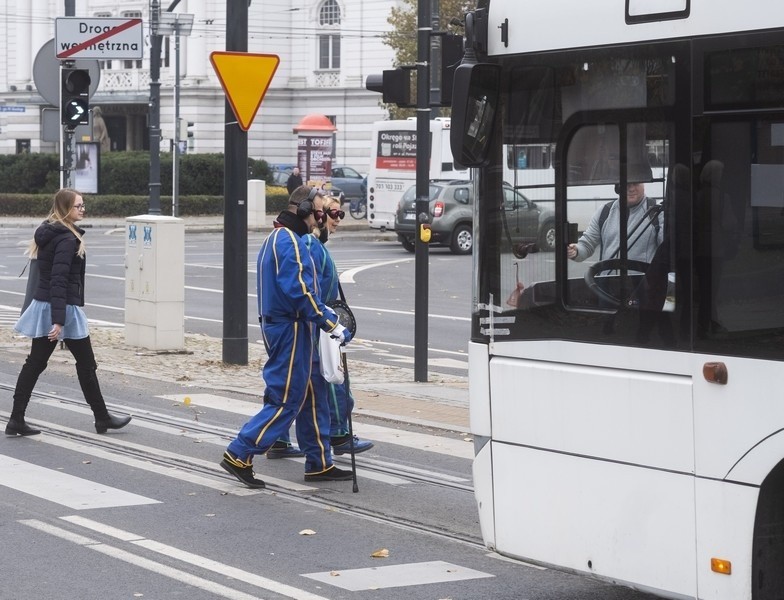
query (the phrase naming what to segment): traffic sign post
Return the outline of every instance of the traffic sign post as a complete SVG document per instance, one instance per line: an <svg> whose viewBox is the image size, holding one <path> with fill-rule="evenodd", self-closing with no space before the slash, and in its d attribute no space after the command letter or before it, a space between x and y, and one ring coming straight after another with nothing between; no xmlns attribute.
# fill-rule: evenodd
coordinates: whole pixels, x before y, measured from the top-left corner
<svg viewBox="0 0 784 600"><path fill-rule="evenodd" d="M63 60L81 58L110 59L143 59L143 37L142 20L137 18L127 19L99 18L66 17L55 19L55 50L57 58Z"/></svg>
<svg viewBox="0 0 784 600"><path fill-rule="evenodd" d="M80 65L77 59L143 59L143 35L141 19L123 19L66 17L55 19L54 57L60 61L60 87L58 96L61 118L60 142L61 150L61 187L72 187L72 170L75 158L75 130L77 126L89 124L89 98L95 90L99 76L95 77L92 88L90 70L83 60ZM54 103L46 94L42 93L46 99ZM41 64L45 66L47 61L42 60Z"/></svg>
<svg viewBox="0 0 784 600"><path fill-rule="evenodd" d="M217 51L211 53L210 60L241 129L245 131L249 130L264 97L280 62L279 56L270 54L256 54L244 52L221 52Z"/></svg>

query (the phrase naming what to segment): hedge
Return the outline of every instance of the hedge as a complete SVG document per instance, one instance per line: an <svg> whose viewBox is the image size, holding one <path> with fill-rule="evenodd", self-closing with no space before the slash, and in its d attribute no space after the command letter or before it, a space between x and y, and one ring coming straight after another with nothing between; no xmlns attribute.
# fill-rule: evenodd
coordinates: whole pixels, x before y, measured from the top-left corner
<svg viewBox="0 0 784 600"><path fill-rule="evenodd" d="M149 195L120 195L102 194L100 195L85 195L85 202L87 206L87 217L123 217L146 214L149 206ZM52 194L13 194L5 193L0 195L0 216L27 216L44 218L52 207ZM224 213L223 195L180 195L178 204L180 216L219 215ZM268 213L277 214L287 206L289 197L285 188L271 186L266 188L266 208ZM171 196L161 196L161 215L171 215L172 201Z"/></svg>
<svg viewBox="0 0 784 600"><path fill-rule="evenodd" d="M0 156L0 192L22 194L51 194L59 188L59 156L55 154L14 154ZM100 195L134 195L143 196L149 193L150 157L148 151L134 152L107 152L100 157L99 190ZM184 196L219 196L223 195L224 169L224 154L208 154L187 154L180 157L179 166L179 195ZM162 152L160 159L161 195L172 194L172 154ZM262 179L272 186L272 172L265 160L248 159L248 178Z"/></svg>

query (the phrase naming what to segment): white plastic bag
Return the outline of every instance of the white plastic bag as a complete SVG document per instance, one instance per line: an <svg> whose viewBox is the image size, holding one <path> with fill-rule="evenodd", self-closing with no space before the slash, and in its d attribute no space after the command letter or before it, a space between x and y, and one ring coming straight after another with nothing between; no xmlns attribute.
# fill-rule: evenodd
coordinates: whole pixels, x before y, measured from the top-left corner
<svg viewBox="0 0 784 600"><path fill-rule="evenodd" d="M321 374L327 382L339 385L344 383L344 376L343 365L341 359L341 350L339 341L333 338L325 330L320 330L319 350L320 354L320 366Z"/></svg>

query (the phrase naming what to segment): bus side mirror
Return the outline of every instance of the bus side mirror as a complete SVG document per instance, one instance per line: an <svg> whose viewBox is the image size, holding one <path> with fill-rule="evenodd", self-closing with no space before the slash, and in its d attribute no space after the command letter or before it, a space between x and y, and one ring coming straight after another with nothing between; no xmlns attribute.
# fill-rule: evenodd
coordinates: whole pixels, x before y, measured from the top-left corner
<svg viewBox="0 0 784 600"><path fill-rule="evenodd" d="M457 67L454 74L450 143L455 161L467 167L479 167L487 164L491 138L494 129L500 91L500 69L498 65L482 63L464 63Z"/></svg>

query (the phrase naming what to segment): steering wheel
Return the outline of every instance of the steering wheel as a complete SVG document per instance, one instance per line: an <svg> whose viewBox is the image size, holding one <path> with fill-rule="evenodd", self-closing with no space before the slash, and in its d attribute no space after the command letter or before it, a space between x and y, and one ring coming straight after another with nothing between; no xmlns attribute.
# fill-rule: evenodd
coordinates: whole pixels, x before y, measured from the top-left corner
<svg viewBox="0 0 784 600"><path fill-rule="evenodd" d="M621 300L601 287L596 280L596 276L601 272L619 270L623 268L628 271L637 271L644 274L651 265L642 261L616 258L595 262L586 272L584 278L589 290L602 300L606 301L612 306L617 307L621 305Z"/></svg>

